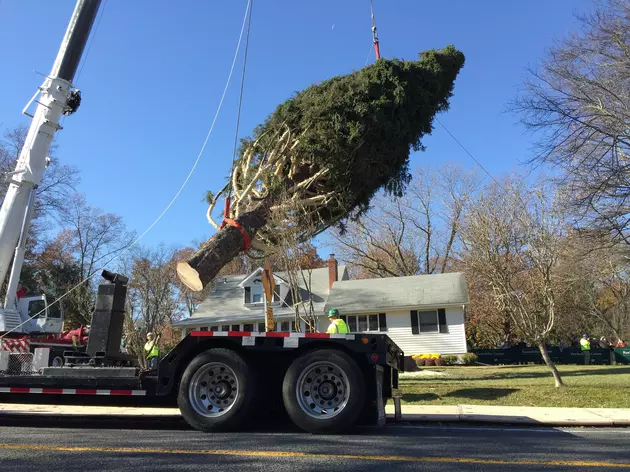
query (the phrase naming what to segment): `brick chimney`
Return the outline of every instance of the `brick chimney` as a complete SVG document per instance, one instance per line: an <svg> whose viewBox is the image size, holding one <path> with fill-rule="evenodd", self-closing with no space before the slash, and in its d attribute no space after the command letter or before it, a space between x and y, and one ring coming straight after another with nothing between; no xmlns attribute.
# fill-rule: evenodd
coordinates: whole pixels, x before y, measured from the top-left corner
<svg viewBox="0 0 630 472"><path fill-rule="evenodd" d="M334 282L338 280L338 262L335 258L335 254L330 254L328 261L329 286L329 293L332 288Z"/></svg>

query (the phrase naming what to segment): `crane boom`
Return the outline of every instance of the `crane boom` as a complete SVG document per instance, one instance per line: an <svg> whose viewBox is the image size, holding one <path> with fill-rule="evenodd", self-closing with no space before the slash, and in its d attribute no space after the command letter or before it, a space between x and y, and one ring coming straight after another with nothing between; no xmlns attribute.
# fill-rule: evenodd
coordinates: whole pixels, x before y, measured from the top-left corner
<svg viewBox="0 0 630 472"><path fill-rule="evenodd" d="M16 302L16 289L23 262L23 246L28 230L32 212L33 194L42 180L45 170L49 163L48 153L55 133L62 128L59 123L62 114L69 114L76 110L80 97L77 91L73 91L73 80L95 18L102 0L77 0L72 16L50 74L25 108L23 114L33 117L14 171L9 174L10 184L0 209L0 284L5 280L12 259L11 284L6 294L4 310L13 310ZM33 115L28 115L27 110L33 101L38 104Z"/></svg>

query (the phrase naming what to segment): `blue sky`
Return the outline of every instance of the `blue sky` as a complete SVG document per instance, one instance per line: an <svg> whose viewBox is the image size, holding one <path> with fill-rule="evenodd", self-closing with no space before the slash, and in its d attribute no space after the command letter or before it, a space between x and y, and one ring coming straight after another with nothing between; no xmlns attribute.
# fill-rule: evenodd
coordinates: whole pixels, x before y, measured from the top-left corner
<svg viewBox="0 0 630 472"><path fill-rule="evenodd" d="M79 111L64 121L64 130L57 134L57 158L80 169L82 180L79 190L85 193L90 203L122 216L130 228L142 233L163 210L182 183L197 156L220 99L233 56L247 2L243 0L103 0L104 11L76 84L84 97ZM417 51L453 44L466 55L466 64L457 80L450 110L438 118L494 175L515 170L531 153L531 138L505 109L525 77L525 68L536 63L553 41L576 29L575 13L593 8L591 0L467 1L373 0L383 56L415 60ZM331 76L348 73L364 66L371 46L369 0L320 1L254 0L252 26L241 123L241 136L246 135L292 93ZM42 80L34 71L49 72L74 5L74 0L0 0L0 42L3 46L0 80L0 127L4 129L29 121L19 113ZM207 189L219 190L230 168L241 70L237 69L215 129L195 174L172 208L144 239L143 244L185 245L208 237L213 231L206 221L203 195ZM434 133L423 141L428 150L412 155L412 166L458 162L470 167L477 166L438 124Z"/></svg>

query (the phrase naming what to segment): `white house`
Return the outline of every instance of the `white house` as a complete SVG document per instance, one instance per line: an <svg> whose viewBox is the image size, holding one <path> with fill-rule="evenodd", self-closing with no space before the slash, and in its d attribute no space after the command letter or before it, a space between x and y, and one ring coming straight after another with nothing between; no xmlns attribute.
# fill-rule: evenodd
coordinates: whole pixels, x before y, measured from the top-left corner
<svg viewBox="0 0 630 472"><path fill-rule="evenodd" d="M465 308L468 302L466 281L463 273L449 273L445 274L353 280L342 280L335 283L323 310L337 308L353 332L377 331L384 332L401 348L406 355L429 353L450 354L461 354L467 352L465 332Z"/></svg>
<svg viewBox="0 0 630 472"><path fill-rule="evenodd" d="M306 301L310 295L317 318L317 330L324 332L328 325L326 314L330 308L337 308L350 327L351 332L382 332L390 336L407 355L427 353L456 354L466 353L465 326L465 308L468 302L466 282L463 273L456 273L389 278L349 280L345 265L340 267L332 254L327 268L315 269L311 271L311 290L309 294L301 282L302 298ZM262 267L250 274L224 277L215 281L215 288L201 304L196 312L190 318L174 323L174 326L183 328L184 334L194 330L227 331L264 331L264 297L261 279ZM276 289L272 303L278 331L297 331L294 320L294 311L290 308L292 295L285 273L275 273ZM298 331L304 331L303 322Z"/></svg>
<svg viewBox="0 0 630 472"><path fill-rule="evenodd" d="M173 324L173 326L184 328L184 334L193 330L232 331L264 331L264 297L261 278L263 269L258 267L252 274L222 277L215 280L215 288L201 304L191 317ZM327 268L312 269L310 276L310 295L301 279L299 283L303 300L308 300L309 295L312 300L315 313L321 315L317 317L318 330L325 331L328 325L327 318L323 316L325 303L331 291L332 283L338 280L348 280L346 266L337 266L337 261L332 258ZM274 273L276 292L271 303L278 331L297 331L294 321L295 315L292 306L292 295L285 272ZM305 329L303 322L300 331Z"/></svg>

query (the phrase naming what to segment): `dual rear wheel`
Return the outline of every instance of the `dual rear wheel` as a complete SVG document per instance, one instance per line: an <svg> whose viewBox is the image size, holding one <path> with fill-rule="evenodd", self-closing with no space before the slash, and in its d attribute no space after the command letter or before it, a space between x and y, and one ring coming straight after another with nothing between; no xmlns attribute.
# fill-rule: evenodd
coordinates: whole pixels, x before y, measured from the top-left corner
<svg viewBox="0 0 630 472"><path fill-rule="evenodd" d="M242 425L249 416L253 402L253 395L247 393L254 389L254 376L249 365L240 355L233 351L225 349L211 349L200 354L188 365L181 379L178 395L178 406L185 420L196 429L204 431L235 429Z"/></svg>
<svg viewBox="0 0 630 472"><path fill-rule="evenodd" d="M328 349L320 349L305 353L294 360L285 374L282 385L283 404L291 420L303 430L314 433L337 432L352 426L358 418L365 403L365 382L361 370L351 357L340 351ZM239 353L226 349L216 348L201 353L188 365L181 379L178 395L178 405L186 421L195 428L202 431L231 430L239 429L250 417L258 396L255 376L251 366Z"/></svg>

